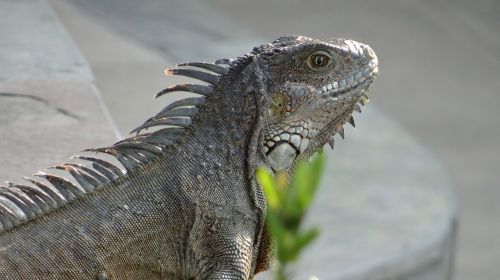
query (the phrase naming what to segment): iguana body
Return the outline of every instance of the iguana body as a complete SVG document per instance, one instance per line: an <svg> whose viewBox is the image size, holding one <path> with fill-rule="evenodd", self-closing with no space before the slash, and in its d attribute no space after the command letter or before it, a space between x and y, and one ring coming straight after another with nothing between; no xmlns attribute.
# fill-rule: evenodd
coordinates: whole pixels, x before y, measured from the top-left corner
<svg viewBox="0 0 500 280"><path fill-rule="evenodd" d="M182 90L197 93L203 97L188 98L172 104L137 129L138 134L106 148L90 150L73 163L55 167L61 175L40 173L21 185L15 184L0 188L0 279L252 279L254 274L269 266L270 241L264 231L265 200L254 176L256 168L263 165L274 171L292 172L296 159L310 157L316 150L332 140L335 133L342 133L342 125L350 119L377 72L377 59L370 47L348 40L339 39L323 42L300 36L288 36L257 48L253 52L235 60L219 60L216 64L190 63L166 72L199 79L210 85L178 85L165 89L161 94ZM155 133L145 133L143 128L159 128ZM118 169L117 159L125 170ZM191 67L209 70L200 71Z"/></svg>

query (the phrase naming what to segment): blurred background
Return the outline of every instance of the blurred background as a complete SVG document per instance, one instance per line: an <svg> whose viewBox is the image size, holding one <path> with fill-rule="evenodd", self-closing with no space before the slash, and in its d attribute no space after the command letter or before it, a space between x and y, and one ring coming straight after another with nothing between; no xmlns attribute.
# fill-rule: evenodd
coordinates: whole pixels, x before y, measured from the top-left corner
<svg viewBox="0 0 500 280"><path fill-rule="evenodd" d="M285 34L299 34L317 38L346 37L370 44L379 56L380 74L371 91L371 106L376 106L409 131L443 163L457 189L460 203L458 248L456 253L455 278L460 280L481 279L500 279L500 189L500 68L500 0L415 0L397 1L381 0L371 1L349 0L260 0L246 1L224 0L149 0L145 1L123 0L49 0L52 6L92 67L100 90L119 128L124 135L162 107L166 101L151 102L153 94L175 81L164 77L162 69L189 60L237 56L251 50L252 46L267 42Z"/></svg>

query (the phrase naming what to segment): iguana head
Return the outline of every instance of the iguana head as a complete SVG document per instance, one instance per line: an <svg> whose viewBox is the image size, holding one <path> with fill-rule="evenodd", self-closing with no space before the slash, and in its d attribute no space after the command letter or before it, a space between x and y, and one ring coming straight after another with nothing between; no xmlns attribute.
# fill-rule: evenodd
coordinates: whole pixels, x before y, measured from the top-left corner
<svg viewBox="0 0 500 280"><path fill-rule="evenodd" d="M297 159L308 158L324 145L328 143L333 147L333 136L339 133L343 138L343 126L347 121L354 125L352 114L354 110L360 111L359 103L364 104L367 100L366 92L378 73L378 60L372 49L367 45L348 39L339 38L326 41L317 40L302 36L283 36L271 43L254 48L252 52L236 59L219 59L214 64L195 62L180 64L182 68L168 69L167 74L182 75L206 82L210 85L181 84L170 87L162 91L157 96L176 91L187 91L211 97L206 102L212 104L203 109L209 115L214 117L215 107L221 114L222 121L228 124L227 130L237 136L232 141L243 141L242 135L247 135L244 130L253 130L251 144L248 149L252 168L265 164L275 171L287 170L291 172ZM180 121L167 116L171 109L177 106L195 105L191 99L177 104L170 105L157 116L149 120L137 130L160 124L179 126ZM255 126L249 123L253 118L255 112L259 124ZM201 71L183 67L194 67L209 71ZM258 105L254 106L251 100L257 100ZM253 111L258 106L258 112ZM236 143L240 148L242 143Z"/></svg>
<svg viewBox="0 0 500 280"><path fill-rule="evenodd" d="M369 46L347 39L334 39L327 41L321 41L301 36L286 36L278 39L271 43L254 49L255 61L259 62L266 90L261 118L262 123L258 148L263 161L275 171L291 169L298 158L308 158L318 149L328 143L333 147L333 135L340 134L343 138L343 125L348 121L354 125L352 114L354 110L359 110L358 102L364 104L368 88L378 73L378 63L376 55Z"/></svg>

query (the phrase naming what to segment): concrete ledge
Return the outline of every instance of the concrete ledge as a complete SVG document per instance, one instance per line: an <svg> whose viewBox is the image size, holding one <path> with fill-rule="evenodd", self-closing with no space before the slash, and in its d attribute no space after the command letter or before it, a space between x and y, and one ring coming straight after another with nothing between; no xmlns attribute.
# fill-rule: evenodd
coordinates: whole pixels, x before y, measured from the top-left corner
<svg viewBox="0 0 500 280"><path fill-rule="evenodd" d="M47 79L75 79L89 81L93 81L93 76L85 60L78 49L67 34L52 10L45 1L39 0L18 1L14 0L5 0L0 2L0 33L2 37L0 44L0 80Z"/></svg>
<svg viewBox="0 0 500 280"><path fill-rule="evenodd" d="M99 94L94 85L94 79L90 69L77 47L73 43L49 6L42 0L28 0L22 1L9 0L0 2L0 92L0 132L2 136L0 143L0 179L19 182L22 176L30 175L36 171L61 162L84 148L108 144L116 140L118 134L106 112Z"/></svg>

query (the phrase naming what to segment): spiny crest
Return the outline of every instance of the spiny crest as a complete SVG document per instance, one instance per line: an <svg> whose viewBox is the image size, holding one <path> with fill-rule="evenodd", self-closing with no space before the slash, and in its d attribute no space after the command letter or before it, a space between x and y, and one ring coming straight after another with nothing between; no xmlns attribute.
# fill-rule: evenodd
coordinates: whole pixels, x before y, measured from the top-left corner
<svg viewBox="0 0 500 280"><path fill-rule="evenodd" d="M135 135L120 141L108 147L88 149L83 152L96 152L111 155L123 166L124 170L111 160L87 155L77 155L72 157L76 162L59 165L48 168L48 170L58 170L64 174L69 174L72 180L44 172L38 172L31 177L24 177L26 184L7 183L7 186L0 186L0 233L54 210L78 198L94 191L123 176L138 166L147 162L164 152L166 147L176 142L190 124L193 116L197 114L199 105L204 104L206 96L210 95L221 76L227 73L233 65L237 65L237 60L225 59L219 59L214 64L199 62L190 62L177 65L179 68L165 70L166 75L180 75L203 81L208 85L192 84L178 84L165 89L155 96L158 97L171 92L184 91L202 95L198 97L191 97L179 100L168 105L157 114L132 131ZM150 128L156 128L154 132L143 132Z"/></svg>
<svg viewBox="0 0 500 280"><path fill-rule="evenodd" d="M302 44L302 43L311 41L312 39L307 37L295 35L287 35L281 37L277 39L271 43L263 44L257 47L252 50L251 54L256 55L261 55L264 57L268 57L284 51L284 49L294 47L298 44Z"/></svg>

